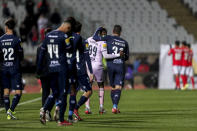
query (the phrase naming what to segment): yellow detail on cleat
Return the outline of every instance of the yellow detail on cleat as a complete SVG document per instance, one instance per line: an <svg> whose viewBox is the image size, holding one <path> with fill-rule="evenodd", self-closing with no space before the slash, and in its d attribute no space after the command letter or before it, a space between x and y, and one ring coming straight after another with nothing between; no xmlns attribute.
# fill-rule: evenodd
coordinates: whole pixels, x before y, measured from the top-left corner
<svg viewBox="0 0 197 131"><path fill-rule="evenodd" d="M11 116L9 115L7 115L7 120L11 120Z"/></svg>

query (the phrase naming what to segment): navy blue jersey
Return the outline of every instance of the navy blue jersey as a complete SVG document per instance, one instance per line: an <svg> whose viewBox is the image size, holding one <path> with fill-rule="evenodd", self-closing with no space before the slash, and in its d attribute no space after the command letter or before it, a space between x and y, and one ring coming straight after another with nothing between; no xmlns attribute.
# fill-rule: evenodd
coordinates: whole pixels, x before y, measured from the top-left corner
<svg viewBox="0 0 197 131"><path fill-rule="evenodd" d="M70 70L76 70L76 64L77 58L76 60L77 50L81 51L82 49L83 51L82 45L81 47L82 43L82 38L79 34L73 33L71 33L73 34L69 37L72 45L72 47L68 53L67 54L67 63L72 66L69 67L71 67Z"/></svg>
<svg viewBox="0 0 197 131"><path fill-rule="evenodd" d="M91 61L89 54L89 45L87 41L83 39L83 41L81 47L82 49L78 51L77 52L77 73L78 75L82 75L87 74L86 66L86 62L90 73L92 74L93 72L92 68Z"/></svg>
<svg viewBox="0 0 197 131"><path fill-rule="evenodd" d="M14 35L9 35L5 34L1 37L0 38L0 54L3 56L1 64L2 68L2 70L9 71L13 72L11 71L18 72L20 69L20 62L23 58L24 57L23 52L23 50L20 44L21 42L19 38Z"/></svg>
<svg viewBox="0 0 197 131"><path fill-rule="evenodd" d="M108 54L117 54L121 51L123 51L125 55L124 58L119 58L109 59L106 61L110 64L116 65L119 64L124 64L127 59L128 61L129 55L129 49L127 41L126 41L121 38L117 36L111 36L109 35L105 37L105 38L107 45L107 50Z"/></svg>
<svg viewBox="0 0 197 131"><path fill-rule="evenodd" d="M59 72L64 71L67 69L67 60L66 53L71 47L70 39L66 33L56 30L54 30L47 34L44 40L42 45L41 46L40 55L39 53L38 65L37 63L38 70L42 70L43 67L42 62L46 53L47 63L49 73L55 72Z"/></svg>

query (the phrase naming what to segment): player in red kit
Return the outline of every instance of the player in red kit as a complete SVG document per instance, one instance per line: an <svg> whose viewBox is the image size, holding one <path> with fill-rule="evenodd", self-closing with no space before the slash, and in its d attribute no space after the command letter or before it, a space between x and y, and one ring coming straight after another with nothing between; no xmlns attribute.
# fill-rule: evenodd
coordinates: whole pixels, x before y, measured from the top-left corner
<svg viewBox="0 0 197 131"><path fill-rule="evenodd" d="M180 46L180 42L178 41L175 42L175 47L170 49L168 53L168 55L172 55L173 63L173 72L175 77L176 85L176 89L180 89L180 82L179 77L181 69L181 61L182 49L178 46Z"/></svg>
<svg viewBox="0 0 197 131"><path fill-rule="evenodd" d="M182 60L181 64L182 62L181 67L181 72L180 72L183 84L183 89L182 87L183 90L187 88L188 84L187 83L187 73L186 73L189 63L188 65L189 61L188 63L189 53L189 47L188 49L187 44L184 40L182 43L182 49L181 62Z"/></svg>
<svg viewBox="0 0 197 131"><path fill-rule="evenodd" d="M193 55L193 50L191 49L191 45L189 44L187 45L189 49L188 63L187 71L187 75L191 81L192 85L192 89L194 89L195 82L194 81L194 73L192 65Z"/></svg>

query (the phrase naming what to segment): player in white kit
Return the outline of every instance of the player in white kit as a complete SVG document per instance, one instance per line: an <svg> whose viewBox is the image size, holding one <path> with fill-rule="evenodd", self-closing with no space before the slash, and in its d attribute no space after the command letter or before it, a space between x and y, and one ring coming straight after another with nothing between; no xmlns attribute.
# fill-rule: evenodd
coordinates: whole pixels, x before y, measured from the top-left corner
<svg viewBox="0 0 197 131"><path fill-rule="evenodd" d="M94 76L99 88L99 99L100 105L99 114L103 114L105 111L103 106L104 102L104 88L103 73L103 69L104 69L102 61L103 57L106 59L110 59L120 57L123 55L123 52L121 52L118 54L107 54L107 45L105 41L99 41L103 38L100 37L105 37L103 36L107 35L107 30L105 28L101 27L97 29L97 30L93 36L88 38L87 40L89 45L89 53L91 60L92 67ZM86 107L85 112L87 114L91 114L89 103L90 103L90 101L89 99L86 103Z"/></svg>

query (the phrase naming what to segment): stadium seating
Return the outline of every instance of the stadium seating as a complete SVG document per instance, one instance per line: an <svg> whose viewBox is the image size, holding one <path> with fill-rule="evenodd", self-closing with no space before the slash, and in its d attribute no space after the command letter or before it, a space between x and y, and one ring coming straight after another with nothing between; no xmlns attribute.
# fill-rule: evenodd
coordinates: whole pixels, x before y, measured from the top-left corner
<svg viewBox="0 0 197 131"><path fill-rule="evenodd" d="M85 26L84 28L85 32L84 36L90 36L96 28L100 25L104 25L108 30L110 34L114 24L119 24L123 26L123 32L122 37L126 39L129 43L131 48L130 50L133 52L159 52L160 44L163 43L171 44L177 39L182 40L186 40L192 43L194 42L194 38L192 35L188 34L186 30L181 26L177 26L175 19L169 18L167 12L161 9L157 1L153 1L151 2L143 0L137 0L133 1L129 0L101 0L97 1L87 0L64 0L62 4L61 3L62 7L66 5L70 9L72 13L83 21L84 19L88 19L87 25L92 25L91 29ZM57 1L58 6L59 5Z"/></svg>
<svg viewBox="0 0 197 131"><path fill-rule="evenodd" d="M58 7L63 17L74 16L78 19L83 23L83 31L82 33L84 37L88 37L94 32L97 27L101 26L105 26L108 30L109 34L113 33L112 32L113 24L118 24L122 25L123 29L122 37L126 39L130 46L130 51L135 52L150 52L157 53L159 52L160 44L164 43L168 44L172 44L176 39L182 40L186 40L194 44L194 39L193 35L187 33L183 26L178 26L174 18L169 18L167 12L164 10L162 10L157 1L139 0L133 0L135 1L127 0L100 0L96 1L88 0L62 0L60 1L50 1L52 8ZM13 2L9 1L8 6L11 10L11 12L14 12L18 19L18 23L20 23L20 20L23 20L25 15L24 16L25 11L24 6L19 6L16 8L13 4ZM194 0L184 0L187 1L196 1ZM2 10L1 6L0 10Z"/></svg>
<svg viewBox="0 0 197 131"><path fill-rule="evenodd" d="M193 13L197 13L197 1L195 0L183 0L184 4L187 4L190 9L191 7L191 9Z"/></svg>

